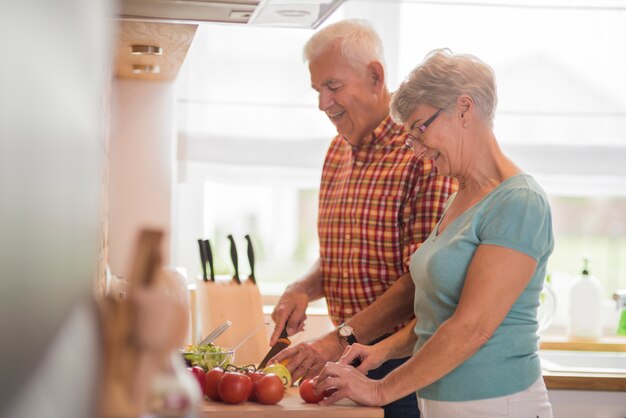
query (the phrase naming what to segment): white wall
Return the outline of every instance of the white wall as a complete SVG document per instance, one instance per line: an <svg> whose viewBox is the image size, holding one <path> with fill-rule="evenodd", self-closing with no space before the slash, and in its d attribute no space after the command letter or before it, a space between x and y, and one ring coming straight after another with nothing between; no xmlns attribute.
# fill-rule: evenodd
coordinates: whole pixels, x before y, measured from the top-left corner
<svg viewBox="0 0 626 418"><path fill-rule="evenodd" d="M113 274L124 277L128 276L128 271L137 232L143 227L159 228L166 232L166 241L163 246L164 264L169 264L169 234L171 221L172 182L174 155L175 117L173 83L150 82L129 80L115 80L112 87L112 100L110 162L110 204L109 209L110 229L109 241L110 247L109 264Z"/></svg>

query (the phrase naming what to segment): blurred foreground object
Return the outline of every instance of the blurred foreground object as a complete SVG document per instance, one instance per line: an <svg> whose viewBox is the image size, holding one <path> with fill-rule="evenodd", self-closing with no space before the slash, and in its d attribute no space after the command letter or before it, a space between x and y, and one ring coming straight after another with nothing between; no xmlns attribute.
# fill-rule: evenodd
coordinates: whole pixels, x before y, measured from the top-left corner
<svg viewBox="0 0 626 418"><path fill-rule="evenodd" d="M111 35L110 18L115 2L100 0L70 0L62 2L39 0L26 0L15 2L3 2L0 8L0 50L3 54L0 69L0 254L0 327L3 342L0 357L0 416L31 417L89 417L97 391L93 387L98 375L97 316L90 299L98 264L98 251L102 241L102 205L104 141L104 104Z"/></svg>
<svg viewBox="0 0 626 418"><path fill-rule="evenodd" d="M184 340L186 333L188 303L184 280L174 271L160 269L162 231L143 230L140 234L134 257L128 298L107 297L102 300L101 309L104 348L103 381L99 411L101 417L140 416L149 412L162 416L186 416L200 399L200 394L195 383L187 372L179 355L173 355Z"/></svg>

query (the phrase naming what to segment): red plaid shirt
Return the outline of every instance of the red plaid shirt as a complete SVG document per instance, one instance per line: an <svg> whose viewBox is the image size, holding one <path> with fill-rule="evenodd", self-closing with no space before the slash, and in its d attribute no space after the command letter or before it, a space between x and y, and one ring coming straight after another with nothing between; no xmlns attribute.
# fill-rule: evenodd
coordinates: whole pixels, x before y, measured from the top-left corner
<svg viewBox="0 0 626 418"><path fill-rule="evenodd" d="M404 144L406 137L405 129L388 117L356 148L339 135L334 138L327 153L322 174L319 203L318 228L323 285L331 319L337 326L372 303L407 271L411 255L428 236L441 215L449 195L456 190L456 184L451 178L440 176L430 160L418 160Z"/></svg>

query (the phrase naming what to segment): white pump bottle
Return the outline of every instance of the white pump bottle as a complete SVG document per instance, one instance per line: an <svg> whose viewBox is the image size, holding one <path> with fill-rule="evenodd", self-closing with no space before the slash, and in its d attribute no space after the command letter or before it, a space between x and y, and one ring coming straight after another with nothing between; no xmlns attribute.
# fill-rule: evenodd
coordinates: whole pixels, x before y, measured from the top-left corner
<svg viewBox="0 0 626 418"><path fill-rule="evenodd" d="M603 316L602 308L603 294L603 287L600 281L595 277L589 274L588 264L589 260L586 257L583 261L583 270L572 286L570 292L569 317L569 335L574 338L595 339L599 338L602 334Z"/></svg>

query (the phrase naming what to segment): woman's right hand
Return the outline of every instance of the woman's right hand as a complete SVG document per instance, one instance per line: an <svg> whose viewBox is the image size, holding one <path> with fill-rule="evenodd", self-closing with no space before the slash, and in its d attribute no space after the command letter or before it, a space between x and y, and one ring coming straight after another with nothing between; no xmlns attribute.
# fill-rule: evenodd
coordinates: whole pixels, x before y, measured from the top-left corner
<svg viewBox="0 0 626 418"><path fill-rule="evenodd" d="M347 346L338 362L340 364L353 365L356 360L359 365L354 367L362 373L365 374L369 371L378 367L387 360L386 355L386 351L381 343L371 346L355 343L355 344Z"/></svg>

